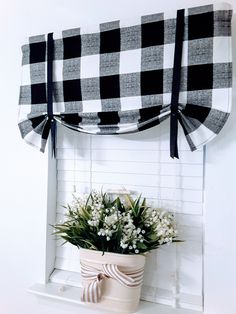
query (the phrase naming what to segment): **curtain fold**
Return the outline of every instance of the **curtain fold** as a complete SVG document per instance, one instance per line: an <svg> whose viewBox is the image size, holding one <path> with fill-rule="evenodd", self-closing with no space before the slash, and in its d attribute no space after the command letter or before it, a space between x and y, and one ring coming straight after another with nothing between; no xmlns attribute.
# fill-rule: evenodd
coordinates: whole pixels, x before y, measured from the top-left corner
<svg viewBox="0 0 236 314"><path fill-rule="evenodd" d="M176 29L176 10L139 17L139 19L121 20L96 25L88 30L84 27L68 30L53 34L54 41L53 64L53 117L58 123L77 131L94 134L117 134L138 132L157 125L171 116L171 95L173 80L173 71ZM177 118L183 130L191 150L197 149L215 137L223 127L229 115L231 108L232 65L231 54L231 24L232 12L229 4L215 4L185 9L183 49ZM50 130L48 110L47 57L48 50L47 35L31 36L22 48L22 81L19 100L19 127L22 137L29 143L44 152Z"/></svg>

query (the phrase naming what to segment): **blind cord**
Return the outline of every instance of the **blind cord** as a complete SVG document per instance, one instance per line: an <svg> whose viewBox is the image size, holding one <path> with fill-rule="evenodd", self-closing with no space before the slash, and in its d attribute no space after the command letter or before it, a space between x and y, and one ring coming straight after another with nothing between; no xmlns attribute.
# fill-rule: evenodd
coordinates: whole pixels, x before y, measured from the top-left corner
<svg viewBox="0 0 236 314"><path fill-rule="evenodd" d="M77 156L76 152L77 146L76 136L76 132L74 132L73 137L73 142L74 146L73 153L74 157L73 155L73 193L76 193L76 154Z"/></svg>
<svg viewBox="0 0 236 314"><path fill-rule="evenodd" d="M91 193L92 191L92 135L90 135L90 139L89 143L90 145L89 149L90 157L90 176L89 181L90 179L89 184L89 188Z"/></svg>
<svg viewBox="0 0 236 314"><path fill-rule="evenodd" d="M178 308L179 306L179 259L178 248L177 243L172 243L174 244L175 264L175 270L173 274L172 283L173 302L172 306L175 308ZM179 162L176 158L174 161L175 165L175 189L174 206L173 206L175 221L177 221L176 213L177 211L177 206L178 202L177 200L178 184L179 186L178 178L180 174L178 171Z"/></svg>

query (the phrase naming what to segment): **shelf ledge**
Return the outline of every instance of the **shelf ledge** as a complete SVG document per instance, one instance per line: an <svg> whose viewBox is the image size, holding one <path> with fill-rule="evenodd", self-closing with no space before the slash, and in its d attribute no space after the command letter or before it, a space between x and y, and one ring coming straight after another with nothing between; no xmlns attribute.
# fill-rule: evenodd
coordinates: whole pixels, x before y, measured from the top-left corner
<svg viewBox="0 0 236 314"><path fill-rule="evenodd" d="M83 289L76 287L68 286L64 286L63 289L61 284L51 283L44 284L36 283L28 289L28 293L29 292L36 295L53 299L57 300L71 303L76 304L82 307L82 306L87 308L88 312L92 314L99 311L91 308L84 304L80 299L81 294ZM173 308L169 306L159 304L145 301L140 301L140 306L137 314L157 314L155 313L162 314L202 314L204 312L191 310L187 309ZM103 310L102 313L108 313Z"/></svg>

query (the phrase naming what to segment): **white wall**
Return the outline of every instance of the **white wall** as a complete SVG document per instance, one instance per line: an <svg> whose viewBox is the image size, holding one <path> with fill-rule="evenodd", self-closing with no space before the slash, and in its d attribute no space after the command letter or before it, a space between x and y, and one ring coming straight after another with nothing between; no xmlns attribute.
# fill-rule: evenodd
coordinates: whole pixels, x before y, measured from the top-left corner
<svg viewBox="0 0 236 314"><path fill-rule="evenodd" d="M21 140L17 125L17 108L20 80L21 46L25 36L74 27L88 23L94 23L135 14L141 15L175 8L191 6L209 3L209 0L181 0L175 1L157 0L121 0L117 1L105 0L42 0L38 1L22 0L0 0L0 76L1 106L2 110L0 128L1 146L0 165L1 183L0 204L1 215L0 228L0 314L37 314L41 313L60 314L76 313L85 311L74 306L34 297L26 292L27 288L32 284L43 279L44 273L45 253L47 157L27 145ZM207 146L206 173L206 247L207 262L205 266L205 273L207 293L205 298L206 314L232 314L236 313L234 280L236 276L234 265L236 265L236 252L234 242L236 231L234 224L236 217L234 190L236 143L236 109L233 109L231 118L222 132L214 141ZM234 7L236 10L236 0L230 0Z"/></svg>

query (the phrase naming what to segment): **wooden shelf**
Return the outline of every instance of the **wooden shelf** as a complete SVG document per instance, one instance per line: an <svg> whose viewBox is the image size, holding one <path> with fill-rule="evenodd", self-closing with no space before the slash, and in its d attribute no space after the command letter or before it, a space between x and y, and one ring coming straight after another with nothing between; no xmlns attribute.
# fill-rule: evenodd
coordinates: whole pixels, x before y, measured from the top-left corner
<svg viewBox="0 0 236 314"><path fill-rule="evenodd" d="M107 312L103 311L101 312L94 308L89 307L82 302L80 300L82 289L77 287L65 286L63 290L61 284L51 283L43 284L37 283L28 289L29 292L39 296L45 297L57 300L72 303L77 305L83 307L83 314L86 307L86 314L102 313L105 314L112 313L116 313L111 311ZM155 303L145 301L141 301L140 304L139 310L136 314L157 314L155 313L162 314L204 314L201 312L188 309L173 308L169 306L162 305Z"/></svg>

